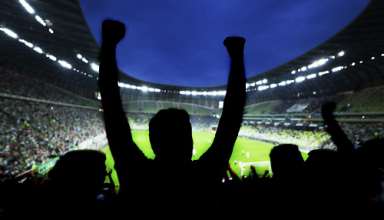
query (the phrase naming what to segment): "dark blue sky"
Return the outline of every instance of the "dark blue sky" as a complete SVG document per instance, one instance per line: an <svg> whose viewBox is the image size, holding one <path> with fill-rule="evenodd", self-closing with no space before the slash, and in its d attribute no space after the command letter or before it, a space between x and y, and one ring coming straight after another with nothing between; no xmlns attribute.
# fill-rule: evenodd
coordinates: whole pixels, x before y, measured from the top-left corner
<svg viewBox="0 0 384 220"><path fill-rule="evenodd" d="M193 86L211 86L225 84L228 72L228 58L222 42L226 35L241 35L247 37L246 54L246 66L248 76L252 76L280 65L302 54L331 37L352 21L368 5L368 0L81 0L84 13L93 33L98 41L100 40L100 22L107 17L123 20L127 25L129 30L126 38L118 50L118 59L120 68L130 75L143 80L160 83Z"/></svg>

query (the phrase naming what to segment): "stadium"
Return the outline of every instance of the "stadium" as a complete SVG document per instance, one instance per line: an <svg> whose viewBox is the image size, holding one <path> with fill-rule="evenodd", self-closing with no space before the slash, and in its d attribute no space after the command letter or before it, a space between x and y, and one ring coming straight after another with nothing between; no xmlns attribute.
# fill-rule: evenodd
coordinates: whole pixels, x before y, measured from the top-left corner
<svg viewBox="0 0 384 220"><path fill-rule="evenodd" d="M0 149L0 178L5 179L15 177L22 179L30 175L45 175L60 155L75 149L96 149L106 153L108 169L113 169L113 160L110 154L105 133L97 85L99 66L98 59L99 47L86 22L78 0L28 1L1 1L0 46L3 52L0 56L0 107L1 126ZM275 145L289 143L297 145L305 158L310 151L316 149L334 149L335 147L324 129L320 106L326 101L337 102L336 116L349 138L357 145L370 139L384 137L384 16L384 1L372 0L363 12L345 28L325 42L287 63L249 78L246 85L247 96L243 124L230 161L230 166L240 176L248 176L252 166L260 173L270 170L269 152ZM161 108L183 108L190 114L193 128L194 148L193 160L197 160L210 146L220 117L226 89L225 85L204 88L186 87L148 82L132 77L127 73L121 73L119 85L126 113L134 130L134 138L147 158L155 158L148 139L148 122ZM113 173L113 181L118 184L117 176Z"/></svg>

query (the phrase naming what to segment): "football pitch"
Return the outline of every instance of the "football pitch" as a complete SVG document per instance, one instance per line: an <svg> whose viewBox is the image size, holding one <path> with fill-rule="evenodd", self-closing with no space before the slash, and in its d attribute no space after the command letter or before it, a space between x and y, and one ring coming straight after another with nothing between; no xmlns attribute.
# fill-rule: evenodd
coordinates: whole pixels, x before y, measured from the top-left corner
<svg viewBox="0 0 384 220"><path fill-rule="evenodd" d="M239 137L236 142L229 163L233 171L239 176L247 176L250 171L250 166L254 166L258 174L264 174L264 171L270 171L269 154L274 145L273 144L241 137ZM202 131L193 131L194 151L193 160L198 160L209 148L214 138L214 133ZM149 159L153 159L155 155L151 147L149 139L148 131L144 130L133 130L133 139L140 149ZM113 168L114 163L113 158L108 147L104 150L107 157L107 166L109 171L112 171L112 177L115 184L118 185L118 181L117 176ZM303 152L303 156L306 157L306 156Z"/></svg>

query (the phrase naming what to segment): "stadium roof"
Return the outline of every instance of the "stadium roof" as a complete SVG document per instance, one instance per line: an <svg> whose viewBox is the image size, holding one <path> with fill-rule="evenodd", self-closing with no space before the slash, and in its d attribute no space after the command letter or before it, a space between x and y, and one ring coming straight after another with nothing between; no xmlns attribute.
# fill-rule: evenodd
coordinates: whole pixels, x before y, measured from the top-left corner
<svg viewBox="0 0 384 220"><path fill-rule="evenodd" d="M56 56L61 57L73 65L79 70L92 74L96 77L96 73L91 71L90 62L97 62L99 47L89 29L84 17L78 0L32 0L28 1L35 11L33 15L29 13L27 8L20 3L24 0L5 0L0 2L0 15L3 19L0 25L16 31L22 38L37 44L46 51L52 51ZM345 51L346 56L341 59L332 60L332 67L358 61L370 57L374 54L384 53L384 18L383 14L384 8L384 0L371 0L370 4L359 17L333 37L319 46L309 51L303 55L289 62L271 70L251 78L247 81L254 82L266 78L270 81L278 82L287 78L292 78L291 72L308 65L321 58L336 55L341 51ZM25 58L25 47L16 47L12 44L0 42L3 52L0 56L0 61L8 60L10 56L14 60L25 65L37 65ZM224 86L205 88L196 88L172 86L146 82L124 75L124 81L131 83L169 89L182 90L223 89ZM366 65L359 67L359 75L374 72L383 72L383 61L378 64ZM88 60L87 64L76 57L79 53ZM319 67L315 70L321 71L323 67ZM36 15L43 19L40 22ZM299 72L295 77L300 76Z"/></svg>

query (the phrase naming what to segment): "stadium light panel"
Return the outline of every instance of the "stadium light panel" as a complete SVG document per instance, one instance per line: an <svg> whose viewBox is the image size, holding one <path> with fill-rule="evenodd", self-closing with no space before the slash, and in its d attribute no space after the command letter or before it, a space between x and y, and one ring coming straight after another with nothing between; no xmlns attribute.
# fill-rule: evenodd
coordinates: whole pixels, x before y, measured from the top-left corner
<svg viewBox="0 0 384 220"><path fill-rule="evenodd" d="M259 86L258 89L258 91L263 91L269 89L269 86L267 85L262 85L264 86Z"/></svg>
<svg viewBox="0 0 384 220"><path fill-rule="evenodd" d="M263 79L262 83L263 81L263 84L267 84L268 82L268 80L267 79Z"/></svg>
<svg viewBox="0 0 384 220"><path fill-rule="evenodd" d="M382 53L381 56L384 57L384 53Z"/></svg>
<svg viewBox="0 0 384 220"><path fill-rule="evenodd" d="M295 80L296 83L300 83L306 80L307 79L303 76L299 76L301 77L297 77Z"/></svg>
<svg viewBox="0 0 384 220"><path fill-rule="evenodd" d="M290 73L292 74L296 74L296 71L294 70Z"/></svg>
<svg viewBox="0 0 384 220"><path fill-rule="evenodd" d="M36 46L33 48L34 51L40 54L44 53L43 52L43 51L40 47Z"/></svg>
<svg viewBox="0 0 384 220"><path fill-rule="evenodd" d="M286 81L283 81L278 84L278 85L282 87L283 87L287 85Z"/></svg>
<svg viewBox="0 0 384 220"><path fill-rule="evenodd" d="M47 26L46 22L38 15L36 15L35 18L39 23L45 27Z"/></svg>
<svg viewBox="0 0 384 220"><path fill-rule="evenodd" d="M371 60L375 60L376 58L375 57L371 57Z"/></svg>
<svg viewBox="0 0 384 220"><path fill-rule="evenodd" d="M19 39L19 42L23 43L25 45L30 48L33 48L34 46L32 43L27 41L23 39Z"/></svg>
<svg viewBox="0 0 384 220"><path fill-rule="evenodd" d="M309 69L305 66L300 69L302 71L307 71Z"/></svg>
<svg viewBox="0 0 384 220"><path fill-rule="evenodd" d="M270 88L272 89L277 87L277 84L270 84Z"/></svg>
<svg viewBox="0 0 384 220"><path fill-rule="evenodd" d="M17 39L18 37L18 36L15 32L10 29L2 27L0 27L0 31L4 32L6 35L14 39Z"/></svg>
<svg viewBox="0 0 384 220"><path fill-rule="evenodd" d="M339 66L332 69L332 71L333 73L338 72L344 69L344 66Z"/></svg>
<svg viewBox="0 0 384 220"><path fill-rule="evenodd" d="M81 60L85 63L88 64L89 62L84 56Z"/></svg>
<svg viewBox="0 0 384 220"><path fill-rule="evenodd" d="M19 0L19 2L23 7L29 14L35 14L35 10L33 8L29 3L24 0Z"/></svg>
<svg viewBox="0 0 384 220"><path fill-rule="evenodd" d="M354 62L350 65L352 66L356 66L356 63Z"/></svg>
<svg viewBox="0 0 384 220"><path fill-rule="evenodd" d="M99 65L95 63L91 63L90 65L92 70L98 73L99 71Z"/></svg>
<svg viewBox="0 0 384 220"><path fill-rule="evenodd" d="M312 74L310 74L305 78L309 79L313 79L317 77L318 76L314 73Z"/></svg>
<svg viewBox="0 0 384 220"><path fill-rule="evenodd" d="M345 51L341 51L338 53L338 57L343 57L345 55Z"/></svg>
<svg viewBox="0 0 384 220"><path fill-rule="evenodd" d="M49 28L49 32L52 34L54 34L54 33L53 29Z"/></svg>
<svg viewBox="0 0 384 220"><path fill-rule="evenodd" d="M358 63L363 64L364 62L362 60Z"/></svg>
<svg viewBox="0 0 384 220"><path fill-rule="evenodd" d="M331 59L336 59L336 57L334 56L330 56Z"/></svg>
<svg viewBox="0 0 384 220"><path fill-rule="evenodd" d="M76 56L77 58L81 60L83 57L82 55L78 53Z"/></svg>
<svg viewBox="0 0 384 220"><path fill-rule="evenodd" d="M315 61L307 67L310 69L315 68L325 65L329 60L328 58L322 58L320 59Z"/></svg>
<svg viewBox="0 0 384 220"><path fill-rule="evenodd" d="M53 61L57 61L57 58L54 56L50 54L46 54L46 57ZM78 70L75 71L80 72Z"/></svg>
<svg viewBox="0 0 384 220"><path fill-rule="evenodd" d="M64 68L68 69L72 69L72 65L69 63L63 60L59 60L58 63Z"/></svg>

